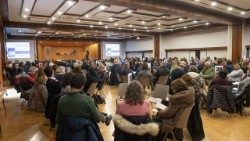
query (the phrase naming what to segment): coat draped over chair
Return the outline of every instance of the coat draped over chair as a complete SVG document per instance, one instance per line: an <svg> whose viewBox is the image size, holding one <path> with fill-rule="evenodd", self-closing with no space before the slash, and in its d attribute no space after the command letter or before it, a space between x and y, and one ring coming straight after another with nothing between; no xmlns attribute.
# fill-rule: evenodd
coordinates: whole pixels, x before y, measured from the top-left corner
<svg viewBox="0 0 250 141"><path fill-rule="evenodd" d="M68 115L64 115L59 122L58 125L56 136L56 141L104 141L103 137L97 124L86 119L79 117L72 116Z"/></svg>
<svg viewBox="0 0 250 141"><path fill-rule="evenodd" d="M235 110L235 105L234 96L232 92L233 86L229 81L225 79L225 80L221 78L216 78L211 84L211 85L208 91L207 98L207 112L211 114L213 109L221 108L221 110L229 112L231 112Z"/></svg>
<svg viewBox="0 0 250 141"><path fill-rule="evenodd" d="M150 123L149 120L149 116L129 116L115 115L113 119L113 120L115 127L114 137L114 141L151 141L155 140L157 135L159 131L159 125L156 123Z"/></svg>

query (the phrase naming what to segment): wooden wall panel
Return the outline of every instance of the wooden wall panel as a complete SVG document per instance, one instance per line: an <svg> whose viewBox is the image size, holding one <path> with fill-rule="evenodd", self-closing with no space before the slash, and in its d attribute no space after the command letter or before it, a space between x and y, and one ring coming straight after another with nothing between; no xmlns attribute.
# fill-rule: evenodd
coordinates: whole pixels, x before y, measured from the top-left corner
<svg viewBox="0 0 250 141"><path fill-rule="evenodd" d="M90 51L89 52L89 57L94 58L99 58L100 56L99 54L98 43L86 42L64 41L60 41L57 40L53 41L37 41L37 56L39 61L44 61L48 60L49 57L51 61L52 60L80 60L85 59L86 55L86 50ZM49 48L50 52L50 54L48 58L46 55L46 48ZM74 52L74 51L77 53L70 55L70 53ZM60 54L62 55L58 55L58 53Z"/></svg>
<svg viewBox="0 0 250 141"><path fill-rule="evenodd" d="M0 92L2 90L3 86L3 73L4 59L4 36L3 27L0 27L0 55L1 53L0 62Z"/></svg>
<svg viewBox="0 0 250 141"><path fill-rule="evenodd" d="M155 37L154 35L154 56L155 58L159 58L160 56L160 35L156 35Z"/></svg>
<svg viewBox="0 0 250 141"><path fill-rule="evenodd" d="M233 25L232 28L232 61L235 63L238 59L242 57L241 53L242 55L242 26L240 25Z"/></svg>

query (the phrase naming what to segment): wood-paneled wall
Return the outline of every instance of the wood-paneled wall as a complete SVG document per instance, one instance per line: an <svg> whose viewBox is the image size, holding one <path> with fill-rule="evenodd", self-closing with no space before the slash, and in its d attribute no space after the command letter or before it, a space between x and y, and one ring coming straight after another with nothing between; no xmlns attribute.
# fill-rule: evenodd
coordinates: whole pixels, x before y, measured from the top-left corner
<svg viewBox="0 0 250 141"><path fill-rule="evenodd" d="M1 54L0 59L0 91L2 90L3 86L3 69L5 58L5 46L4 48L5 40L3 26L1 18L1 14L0 16L0 23L1 21L0 26L0 56Z"/></svg>
<svg viewBox="0 0 250 141"><path fill-rule="evenodd" d="M60 41L57 40L53 41L37 41L37 56L39 61L52 60L81 60L86 58L86 53L88 49L89 52L89 57L94 59L95 58L99 58L99 43L86 42L72 41ZM72 54L70 56L70 53L74 53ZM47 51L47 56L46 54Z"/></svg>
<svg viewBox="0 0 250 141"><path fill-rule="evenodd" d="M242 58L242 26L240 25L233 25L232 28L232 60L234 63L240 58Z"/></svg>

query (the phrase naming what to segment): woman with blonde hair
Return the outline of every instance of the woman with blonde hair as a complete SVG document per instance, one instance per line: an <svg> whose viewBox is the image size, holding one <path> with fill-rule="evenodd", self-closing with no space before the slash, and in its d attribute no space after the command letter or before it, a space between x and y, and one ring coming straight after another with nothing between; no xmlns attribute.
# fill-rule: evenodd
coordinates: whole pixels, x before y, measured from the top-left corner
<svg viewBox="0 0 250 141"><path fill-rule="evenodd" d="M33 90L29 100L30 101L30 105L29 109L33 111L42 112L46 111L45 110L45 106L47 102L48 93L46 88L45 83L47 80L47 78L44 72L43 68L39 68L37 74L35 78L35 85L33 86Z"/></svg>

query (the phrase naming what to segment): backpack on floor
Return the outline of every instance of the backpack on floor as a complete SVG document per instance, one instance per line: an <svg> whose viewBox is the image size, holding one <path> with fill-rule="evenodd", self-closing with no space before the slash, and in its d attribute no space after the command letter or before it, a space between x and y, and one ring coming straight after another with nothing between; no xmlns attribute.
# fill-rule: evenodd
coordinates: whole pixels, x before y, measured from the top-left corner
<svg viewBox="0 0 250 141"><path fill-rule="evenodd" d="M93 95L92 96L92 97L95 101L97 104L105 104L106 102L105 101L105 97L104 99L101 95L95 94Z"/></svg>

